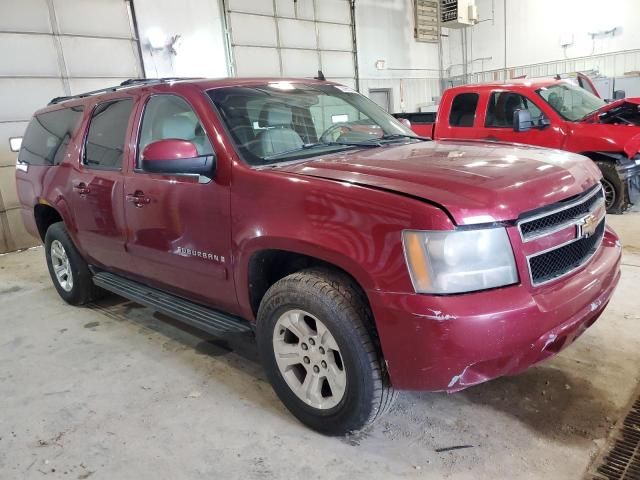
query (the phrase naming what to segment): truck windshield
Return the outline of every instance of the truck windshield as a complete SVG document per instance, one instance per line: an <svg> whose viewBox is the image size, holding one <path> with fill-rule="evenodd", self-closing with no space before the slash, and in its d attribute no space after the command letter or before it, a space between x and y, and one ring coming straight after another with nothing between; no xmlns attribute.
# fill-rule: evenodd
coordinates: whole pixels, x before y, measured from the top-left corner
<svg viewBox="0 0 640 480"><path fill-rule="evenodd" d="M260 85L229 87L208 90L208 94L217 108L240 154L250 165L259 166L301 159L348 149L376 147L387 143L419 141L413 132L400 123L371 100L344 86L328 84L310 84L282 81L275 81Z"/></svg>
<svg viewBox="0 0 640 480"><path fill-rule="evenodd" d="M571 121L578 121L597 110L605 104L603 100L581 88L570 84L559 84L537 90L537 94L559 114L564 118Z"/></svg>

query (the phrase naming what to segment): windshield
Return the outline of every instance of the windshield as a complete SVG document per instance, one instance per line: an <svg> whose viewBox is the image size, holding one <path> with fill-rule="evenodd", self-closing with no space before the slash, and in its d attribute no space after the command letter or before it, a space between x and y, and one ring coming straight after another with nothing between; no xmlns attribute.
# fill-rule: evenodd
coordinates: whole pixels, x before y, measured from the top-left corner
<svg viewBox="0 0 640 480"><path fill-rule="evenodd" d="M603 106L606 103L601 99L581 88L568 84L559 84L537 90L538 95L544 99L552 108L564 118L571 121L578 121Z"/></svg>
<svg viewBox="0 0 640 480"><path fill-rule="evenodd" d="M243 158L251 165L258 166L290 161L342 150L379 146L384 143L410 141L415 134L396 120L372 101L347 87L328 84L309 84L278 81L255 86L226 87L207 91L231 134L232 139Z"/></svg>

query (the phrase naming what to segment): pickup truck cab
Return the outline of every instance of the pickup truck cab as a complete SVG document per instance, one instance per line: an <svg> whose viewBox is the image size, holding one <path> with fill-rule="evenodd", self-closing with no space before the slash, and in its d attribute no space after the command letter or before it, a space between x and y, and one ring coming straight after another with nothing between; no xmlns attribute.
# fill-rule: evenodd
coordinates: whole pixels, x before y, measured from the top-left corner
<svg viewBox="0 0 640 480"><path fill-rule="evenodd" d="M442 97L432 135L433 139L463 139L524 144L570 151L587 156L597 164L603 175L607 212L612 213L621 213L636 200L640 189L640 98L621 99L608 103L584 89L565 81L553 80L515 80L509 83L498 83L460 86L447 89Z"/></svg>
<svg viewBox="0 0 640 480"><path fill-rule="evenodd" d="M42 239L53 284L62 298L74 306L90 302L109 290L217 335L255 332L261 360L276 393L297 419L326 434L345 434L374 420L389 408L398 389L454 392L503 375L517 373L567 347L602 314L619 280L621 249L617 236L606 224L600 172L589 159L566 152L498 144L484 146L476 142L435 142L422 140L364 96L342 85L311 79L131 80L113 88L55 100L35 114L27 129L18 158L16 174L22 217L28 230Z"/></svg>

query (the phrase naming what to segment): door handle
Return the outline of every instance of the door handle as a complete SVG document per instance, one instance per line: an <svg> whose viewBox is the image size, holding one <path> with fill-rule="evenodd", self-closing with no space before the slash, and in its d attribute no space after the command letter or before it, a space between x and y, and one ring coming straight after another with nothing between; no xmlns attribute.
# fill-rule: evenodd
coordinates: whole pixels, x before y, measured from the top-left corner
<svg viewBox="0 0 640 480"><path fill-rule="evenodd" d="M126 194L125 198L127 202L133 203L135 206L139 208L147 204L151 204L151 199L143 194L145 193L141 192L142 191L137 191L133 194Z"/></svg>
<svg viewBox="0 0 640 480"><path fill-rule="evenodd" d="M75 191L80 195L86 195L90 193L90 189L88 188L84 182L82 182L78 184L73 186L74 191Z"/></svg>

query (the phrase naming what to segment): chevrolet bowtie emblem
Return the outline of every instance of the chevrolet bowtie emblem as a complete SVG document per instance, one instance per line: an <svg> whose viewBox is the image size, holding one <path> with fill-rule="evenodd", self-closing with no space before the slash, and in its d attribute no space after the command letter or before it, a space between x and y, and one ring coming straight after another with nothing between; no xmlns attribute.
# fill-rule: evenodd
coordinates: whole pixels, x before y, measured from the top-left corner
<svg viewBox="0 0 640 480"><path fill-rule="evenodd" d="M595 214L590 214L578 220L577 227L576 238L588 238L592 236L595 232L599 223L598 219Z"/></svg>

